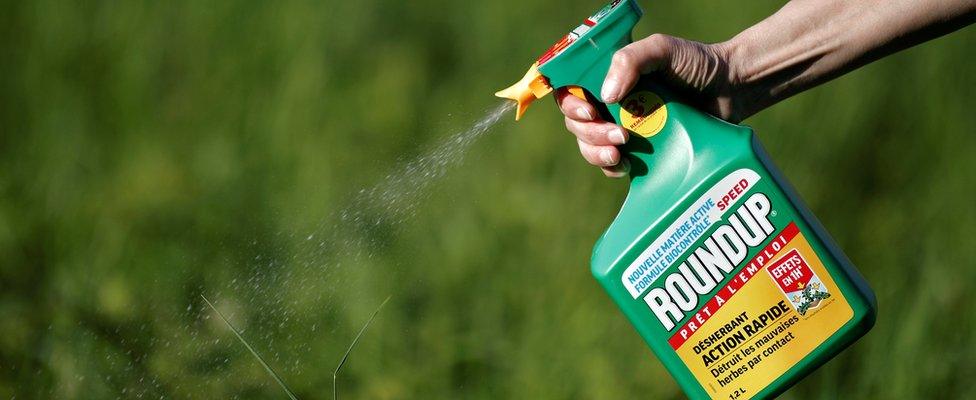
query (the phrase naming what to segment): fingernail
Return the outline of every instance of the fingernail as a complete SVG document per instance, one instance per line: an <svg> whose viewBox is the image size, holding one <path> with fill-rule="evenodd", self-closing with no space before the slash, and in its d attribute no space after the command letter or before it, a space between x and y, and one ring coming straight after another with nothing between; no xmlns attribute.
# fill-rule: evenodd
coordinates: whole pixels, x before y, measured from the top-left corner
<svg viewBox="0 0 976 400"><path fill-rule="evenodd" d="M578 109L577 107L577 113L580 118L584 118L589 121L594 119L591 113L587 108L583 107L579 107Z"/></svg>
<svg viewBox="0 0 976 400"><path fill-rule="evenodd" d="M603 86L601 90L601 96L605 103L611 103L617 100L618 93L620 89L620 84L618 80L614 78L609 78L605 80L605 81Z"/></svg>
<svg viewBox="0 0 976 400"><path fill-rule="evenodd" d="M630 163L627 157L622 157L619 163L613 166L609 167L604 167L610 169L618 178L626 176L630 171Z"/></svg>
<svg viewBox="0 0 976 400"><path fill-rule="evenodd" d="M610 165L614 164L613 156L611 150L609 149L604 149L600 151L600 158L606 165Z"/></svg>
<svg viewBox="0 0 976 400"><path fill-rule="evenodd" d="M619 163L616 165L608 167L603 167L604 171L607 172L608 176L612 178L622 178L627 176L630 170L630 163L628 157L622 157Z"/></svg>
<svg viewBox="0 0 976 400"><path fill-rule="evenodd" d="M626 140L623 130L619 127L615 127L608 132L608 136L610 141L614 144L625 144Z"/></svg>

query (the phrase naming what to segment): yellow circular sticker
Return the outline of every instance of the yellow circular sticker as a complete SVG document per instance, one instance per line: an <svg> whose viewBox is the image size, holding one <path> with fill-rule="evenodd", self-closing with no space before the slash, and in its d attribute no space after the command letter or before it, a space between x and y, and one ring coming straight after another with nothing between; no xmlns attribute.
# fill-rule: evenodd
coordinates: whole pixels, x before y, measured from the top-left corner
<svg viewBox="0 0 976 400"><path fill-rule="evenodd" d="M654 93L649 91L638 91L630 94L621 102L620 121L622 126L629 130L648 138L656 134L662 130L665 124L667 117L667 109L661 98Z"/></svg>

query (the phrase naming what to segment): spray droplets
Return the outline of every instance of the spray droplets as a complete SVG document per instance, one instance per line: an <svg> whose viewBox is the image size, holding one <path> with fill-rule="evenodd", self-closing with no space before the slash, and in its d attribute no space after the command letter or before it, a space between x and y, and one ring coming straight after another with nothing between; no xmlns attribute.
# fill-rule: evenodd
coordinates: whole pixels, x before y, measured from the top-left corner
<svg viewBox="0 0 976 400"><path fill-rule="evenodd" d="M418 205L429 195L429 188L432 183L441 178L451 169L460 165L469 149L507 114L513 107L513 103L505 102L488 111L486 116L466 130L455 133L433 146L431 151L400 166L396 171L385 176L382 182L368 189L360 190L347 207L340 211L340 219L344 222L360 228L361 233L369 234L373 227L397 225L416 215Z"/></svg>
<svg viewBox="0 0 976 400"><path fill-rule="evenodd" d="M255 316L248 327L248 338L257 348L242 339L243 330L228 325L241 342L264 366L286 393L290 391L278 375L297 376L304 371L302 354L306 354L314 348L307 343L290 348L280 348L283 339L286 343L296 331L318 332L324 341L334 337L337 332L335 314L357 300L336 298L336 288L350 285L350 271L338 267L352 265L363 268L376 263L382 254L378 249L386 248L396 237L398 228L415 217L427 198L432 194L433 185L462 163L474 144L514 108L512 103L506 102L486 111L486 115L467 128L458 131L428 146L429 150L411 159L401 161L376 184L353 192L348 199L316 228L308 232L279 232L275 237L296 245L294 249L274 248L272 252L260 251L252 257L249 276L228 280L225 288L246 312ZM352 349L376 314L378 308L362 328L347 350L333 376L334 381ZM282 371L271 371L265 360L280 367ZM186 312L205 311L191 306ZM210 314L205 312L201 319L207 320ZM221 316L211 304L211 310ZM213 296L222 297L218 290ZM255 241L252 246L261 246Z"/></svg>

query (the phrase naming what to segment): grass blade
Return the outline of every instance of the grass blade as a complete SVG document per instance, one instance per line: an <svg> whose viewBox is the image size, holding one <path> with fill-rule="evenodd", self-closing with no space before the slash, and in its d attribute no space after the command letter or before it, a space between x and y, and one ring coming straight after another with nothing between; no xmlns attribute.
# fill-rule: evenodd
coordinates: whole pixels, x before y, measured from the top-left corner
<svg viewBox="0 0 976 400"><path fill-rule="evenodd" d="M333 399L338 400L337 377L340 370L348 359L351 352L361 337L380 311L390 299L393 295L390 295L379 305L362 327L351 343L336 368L333 375Z"/></svg>
<svg viewBox="0 0 976 400"><path fill-rule="evenodd" d="M235 335L238 339L250 352L281 387L286 393L291 400L298 400L297 398L280 377L270 366L252 347L242 336L240 333L218 309L202 294L200 295L209 306L228 327Z"/></svg>

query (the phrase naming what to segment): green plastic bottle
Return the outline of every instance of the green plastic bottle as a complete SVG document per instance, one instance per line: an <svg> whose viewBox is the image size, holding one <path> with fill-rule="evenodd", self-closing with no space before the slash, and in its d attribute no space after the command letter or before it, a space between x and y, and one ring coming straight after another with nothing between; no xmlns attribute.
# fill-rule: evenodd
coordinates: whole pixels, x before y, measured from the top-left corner
<svg viewBox="0 0 976 400"><path fill-rule="evenodd" d="M592 253L592 273L690 398L701 399L771 398L782 392L857 340L873 326L877 306L873 292L771 161L751 128L727 123L684 104L646 77L618 104L608 104L602 112L604 118L621 124L634 134L621 149L631 162L630 191L617 217L598 241ZM631 30L643 13L634 0L617 0L607 5L547 51L519 83L497 94L519 102L517 120L531 101L544 96L555 87L570 87L573 94L599 93L614 52L631 42Z"/></svg>

